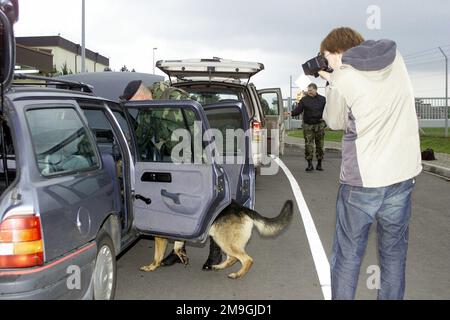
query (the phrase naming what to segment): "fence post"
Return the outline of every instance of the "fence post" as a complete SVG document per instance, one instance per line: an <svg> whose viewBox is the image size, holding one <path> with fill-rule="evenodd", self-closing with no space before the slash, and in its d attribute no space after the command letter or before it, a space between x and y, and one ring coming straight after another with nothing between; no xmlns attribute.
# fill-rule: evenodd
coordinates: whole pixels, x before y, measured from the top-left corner
<svg viewBox="0 0 450 320"><path fill-rule="evenodd" d="M449 100L448 93L448 58L444 51L443 51L441 47L439 47L439 49L445 58L445 70L446 74L445 81L445 108L446 112L445 117L445 136L447 139L448 135L448 125L449 111L449 107L448 98Z"/></svg>
<svg viewBox="0 0 450 320"><path fill-rule="evenodd" d="M290 79L290 95L288 101L288 108L289 112L292 112L292 87L293 79L291 74ZM292 116L289 116L289 130L293 129L292 128Z"/></svg>

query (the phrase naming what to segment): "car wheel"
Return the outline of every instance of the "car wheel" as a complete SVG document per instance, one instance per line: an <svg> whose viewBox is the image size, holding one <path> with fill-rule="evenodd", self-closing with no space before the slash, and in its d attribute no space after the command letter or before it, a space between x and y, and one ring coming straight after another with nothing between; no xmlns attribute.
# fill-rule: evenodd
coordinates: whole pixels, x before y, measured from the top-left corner
<svg viewBox="0 0 450 320"><path fill-rule="evenodd" d="M115 294L117 274L116 271L116 260L114 246L110 237L106 232L101 232L97 238L97 249L98 247L93 275L93 286L94 300L113 300Z"/></svg>

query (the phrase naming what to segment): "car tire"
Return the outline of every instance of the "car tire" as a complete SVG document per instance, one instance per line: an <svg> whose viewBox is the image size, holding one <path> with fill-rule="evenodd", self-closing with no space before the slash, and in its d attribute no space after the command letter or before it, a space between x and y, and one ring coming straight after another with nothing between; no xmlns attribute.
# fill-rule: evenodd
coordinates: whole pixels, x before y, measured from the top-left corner
<svg viewBox="0 0 450 320"><path fill-rule="evenodd" d="M98 248L95 262L92 281L93 283L93 300L114 300L117 278L117 271L115 251L112 239L106 232L100 231L97 237L97 248Z"/></svg>

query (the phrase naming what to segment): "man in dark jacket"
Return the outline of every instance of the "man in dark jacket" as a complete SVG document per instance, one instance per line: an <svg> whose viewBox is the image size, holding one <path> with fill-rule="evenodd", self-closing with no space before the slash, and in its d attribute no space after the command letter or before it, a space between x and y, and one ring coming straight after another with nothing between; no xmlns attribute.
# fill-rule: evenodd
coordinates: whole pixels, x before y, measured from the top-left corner
<svg viewBox="0 0 450 320"><path fill-rule="evenodd" d="M296 109L292 111L291 116L295 117L303 113L303 128L305 140L305 157L308 162L308 166L306 170L308 172L315 171L312 163L314 156L314 142L316 146L316 154L318 162L316 169L323 172L322 161L324 157L324 141L326 124L323 118L323 114L326 103L326 98L317 93L317 85L313 83L308 86L308 94L300 100Z"/></svg>

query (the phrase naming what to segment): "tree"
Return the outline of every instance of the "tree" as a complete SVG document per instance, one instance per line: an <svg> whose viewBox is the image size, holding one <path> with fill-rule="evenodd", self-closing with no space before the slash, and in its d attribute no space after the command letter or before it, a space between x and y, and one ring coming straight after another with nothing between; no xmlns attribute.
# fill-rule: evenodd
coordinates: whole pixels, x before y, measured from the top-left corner
<svg viewBox="0 0 450 320"><path fill-rule="evenodd" d="M129 72L128 68L127 68L125 64L120 70L122 72Z"/></svg>
<svg viewBox="0 0 450 320"><path fill-rule="evenodd" d="M68 68L67 62L64 62L64 63L61 68L61 75L68 75L73 74L72 70Z"/></svg>

